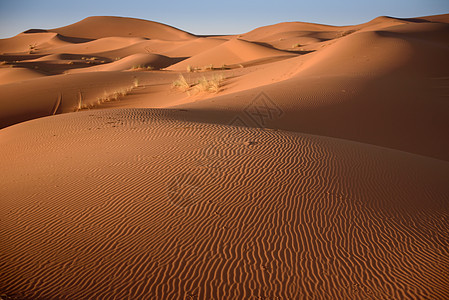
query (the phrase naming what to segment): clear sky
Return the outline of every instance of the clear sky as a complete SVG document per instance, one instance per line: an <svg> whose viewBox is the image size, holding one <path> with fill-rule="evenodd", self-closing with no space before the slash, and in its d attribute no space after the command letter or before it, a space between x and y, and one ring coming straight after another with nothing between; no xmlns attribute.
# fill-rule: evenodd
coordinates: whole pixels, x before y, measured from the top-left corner
<svg viewBox="0 0 449 300"><path fill-rule="evenodd" d="M0 38L10 37L31 28L44 29L49 29L71 24L89 16L108 15L140 18L165 23L195 34L228 34L243 33L261 26L287 21L300 21L334 25L350 25L366 22L378 16L411 17L449 13L449 0L295 0L260 1L248 0L224 0L220 1L206 0L164 0L89 0L0 0Z"/></svg>

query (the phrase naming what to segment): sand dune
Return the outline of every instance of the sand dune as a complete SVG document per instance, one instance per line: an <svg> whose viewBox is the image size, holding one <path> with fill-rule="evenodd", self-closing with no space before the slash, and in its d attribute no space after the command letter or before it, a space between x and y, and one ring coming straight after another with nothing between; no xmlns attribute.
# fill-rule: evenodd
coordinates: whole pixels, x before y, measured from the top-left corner
<svg viewBox="0 0 449 300"><path fill-rule="evenodd" d="M447 227L448 191L445 178L449 175L449 163L392 150L339 140L302 134L183 121L190 113L146 110L105 110L40 119L1 130L2 172L8 171L8 178L0 183L2 190L9 196L2 201L0 238L9 241L3 250L1 289L8 293L19 291L29 297L50 298L56 296L73 299L94 297L167 298L184 298L190 295L206 299L265 297L296 298L305 295L322 298L410 298L423 296L442 299L449 295L444 274L449 266L447 253L448 237L441 229ZM85 145L73 152L72 145ZM31 149L26 148L31 142L36 146Z"/></svg>
<svg viewBox="0 0 449 300"><path fill-rule="evenodd" d="M340 27L299 22L273 24L236 36L197 36L160 23L120 17L90 17L72 25L50 30L32 29L0 42L0 172L4 175L0 184L0 298L14 299L444 299L449 299L449 184L449 60L449 15L406 19L379 17L367 23Z"/></svg>
<svg viewBox="0 0 449 300"><path fill-rule="evenodd" d="M0 53L7 53L28 52L36 48L61 46L66 45L71 43L65 41L61 39L59 35L55 33L49 33L46 32L42 33L22 33L14 37L5 39L0 39Z"/></svg>
<svg viewBox="0 0 449 300"><path fill-rule="evenodd" d="M162 49L158 50L159 49L154 49L153 45L149 46L149 51L160 51L166 55L170 56L183 57L189 57L200 54L205 51L215 47L227 41L226 39L220 38L197 38L197 39L185 42L178 42L178 46L177 46L172 49L168 49L166 50Z"/></svg>
<svg viewBox="0 0 449 300"><path fill-rule="evenodd" d="M206 51L182 61L167 68L169 70L185 70L189 65L192 66L201 67L209 65L215 65L216 67L220 67L224 65L229 65L236 64L263 58L284 56L289 57L294 56L291 54L286 52L268 48L260 45L237 39L233 39Z"/></svg>
<svg viewBox="0 0 449 300"><path fill-rule="evenodd" d="M398 36L397 32L386 31L353 33L316 52L277 64L273 64L234 80L224 95L204 101L185 104L181 108L205 111L220 111L215 117L222 122L231 121L237 113L249 126L257 126L262 122L256 122L241 109L252 105L262 91L274 102L274 106L285 113L280 117L264 117L264 126L354 140L449 160L449 145L445 128L448 128L448 102L444 100L448 94L447 72L449 63L445 58L449 44L441 36L447 35L448 30L441 31L445 26L437 25L437 30L427 39L417 37L415 24L411 24L406 31L406 25L393 28L397 31L401 30L408 33L404 36Z"/></svg>
<svg viewBox="0 0 449 300"><path fill-rule="evenodd" d="M180 59L172 59L168 57L162 55L154 54L148 54L140 53L138 54L134 54L110 63L91 67L87 68L77 69L72 70L70 73L84 72L105 71L122 71L141 68L160 69L171 65Z"/></svg>
<svg viewBox="0 0 449 300"><path fill-rule="evenodd" d="M241 38L250 41L268 44L279 49L292 49L294 45L298 45L303 48L305 46L312 44L330 40L339 36L341 31L338 27L298 22L287 22L285 23L281 23L258 28L241 36Z"/></svg>
<svg viewBox="0 0 449 300"><path fill-rule="evenodd" d="M132 73L105 72L97 73L75 74L44 77L2 85L2 94L0 94L0 126L3 127L20 122L35 118L66 112L71 112L97 104L99 100L119 96L133 89L136 85L135 78ZM57 88L49 89L49 85ZM91 82L95 82L94 86Z"/></svg>
<svg viewBox="0 0 449 300"><path fill-rule="evenodd" d="M39 78L45 76L45 75L34 70L32 70L25 68L0 68L0 80L3 84L26 80L35 78Z"/></svg>
<svg viewBox="0 0 449 300"><path fill-rule="evenodd" d="M145 20L117 17L107 17L98 16L94 17L89 17L77 23L63 27L55 29L49 31L58 33L65 36L94 39L109 37L141 37L153 39L170 40L184 40L194 38L193 35L183 31L167 25L155 22Z"/></svg>
<svg viewBox="0 0 449 300"><path fill-rule="evenodd" d="M78 54L85 53L95 53L100 52L111 51L134 45L134 44L145 41L145 38L131 37L105 37L90 41L85 43L64 45L64 46L58 48L52 49L51 53L59 53L63 52L68 53L74 53Z"/></svg>

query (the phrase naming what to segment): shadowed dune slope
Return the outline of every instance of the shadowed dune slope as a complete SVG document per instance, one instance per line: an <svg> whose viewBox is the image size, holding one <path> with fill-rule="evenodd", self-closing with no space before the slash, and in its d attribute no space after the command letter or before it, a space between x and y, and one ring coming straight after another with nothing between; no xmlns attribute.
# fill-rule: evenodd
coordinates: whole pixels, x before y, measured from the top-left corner
<svg viewBox="0 0 449 300"><path fill-rule="evenodd" d="M0 291L16 297L70 299L103 298L184 298L193 296L200 299L280 298L284 299L309 298L360 299L423 298L444 299L449 297L447 270L449 266L447 223L449 217L447 180L449 173L449 163L402 152L340 140L288 132L206 124L184 121L190 112L134 109L93 111L49 117L13 126L0 131L0 172L9 174L0 183L4 195L0 204L0 237L4 242L0 258Z"/></svg>
<svg viewBox="0 0 449 300"><path fill-rule="evenodd" d="M48 52L53 53L74 53L78 54L87 53L98 53L117 50L133 46L141 43L146 41L146 39L139 37L117 37L106 37L95 39L91 41L83 43L75 44L70 44L48 50Z"/></svg>
<svg viewBox="0 0 449 300"><path fill-rule="evenodd" d="M22 81L30 79L43 77L44 75L36 71L24 68L0 68L0 82L3 84L11 83L13 82Z"/></svg>
<svg viewBox="0 0 449 300"><path fill-rule="evenodd" d="M443 14L439 15L436 15L423 17L415 18L421 21L438 22L445 23L449 23L449 21L448 14Z"/></svg>
<svg viewBox="0 0 449 300"><path fill-rule="evenodd" d="M10 38L0 39L0 53L15 53L28 52L36 47L42 48L55 47L60 47L66 45L70 45L71 43L62 39L60 35L50 32L39 32L37 33L22 33Z"/></svg>
<svg viewBox="0 0 449 300"><path fill-rule="evenodd" d="M132 72L94 72L85 74L75 74L52 76L47 76L28 80L21 82L14 82L0 86L3 93L0 94L0 127L4 127L31 119L60 113L73 112L80 108L94 104L100 99L112 96L116 93L120 93L131 89L135 87L135 79ZM57 89L48 87L57 87Z"/></svg>
<svg viewBox="0 0 449 300"><path fill-rule="evenodd" d="M284 23L260 28L240 37L259 41L251 42L233 37L196 38L176 41L148 40L142 36L120 37L104 37L84 43L72 43L52 50L54 54L37 58L35 53L28 55L35 60L23 60L27 57L23 53L20 58L24 63L21 67L37 67L45 71L61 67L61 72L83 73L90 78L80 83L81 97L75 86L52 84L64 79L42 78L41 85L0 85L1 122L4 126L52 113L59 94L70 95L69 106L76 106L76 98L84 98L83 88L96 80L93 71L121 71L140 65L152 65L170 70L185 71L187 66L204 67L212 64L216 68L229 64L258 60L257 66L223 73L226 79L218 94L193 96L174 92L165 81L168 96L178 97L182 107L210 115L209 122L229 123L238 115L247 126L268 127L353 140L448 160L449 144L447 137L448 120L449 66L447 55L449 48L449 24L441 22L447 15L438 17L439 22L432 22L379 17L367 23L346 28L300 23ZM283 32L299 34L308 32L309 38L319 38L320 33L333 33L336 37L319 45L312 53L303 54L277 50L261 42ZM273 118L267 110L269 118L259 121L248 113L248 107L260 93L270 97L275 110L282 112L282 117ZM72 30L82 31L101 21L134 26L157 26L150 22L121 18L97 17L79 22ZM55 33L30 31L20 35L40 37L42 43L54 37ZM97 53L100 58L90 61L79 59L87 53ZM147 99L152 104L151 95L142 92L141 103ZM24 80L35 76L34 72L23 71ZM18 57L3 55L13 65ZM169 74L177 75L173 71L160 73L161 80ZM356 30L347 35L341 35L342 30ZM273 61L280 57L285 61ZM20 81L16 75L12 81ZM38 109L39 113L27 113ZM63 86L71 88L64 92ZM69 58L77 59L74 64ZM11 40L1 40L8 44ZM8 78L4 83L12 82Z"/></svg>
<svg viewBox="0 0 449 300"><path fill-rule="evenodd" d="M180 43L173 48L172 49L164 50L163 49L159 50L157 48L153 51L162 51L161 53L169 56L186 57L190 57L211 49L225 42L225 39L217 38L197 38L197 39ZM154 47L150 46L149 45L149 49L151 52Z"/></svg>
<svg viewBox="0 0 449 300"><path fill-rule="evenodd" d="M77 69L72 70L68 73L92 72L101 71L121 71L133 69L150 67L151 68L161 69L179 61L179 59L172 59L168 57L162 55L154 54L148 54L142 53L140 54L134 54L113 62L106 64L91 67L87 68Z"/></svg>
<svg viewBox="0 0 449 300"><path fill-rule="evenodd" d="M339 27L324 25L300 22L286 22L260 27L240 36L245 40L271 43L277 40L296 38L315 38L319 41L331 39L335 38L338 35Z"/></svg>
<svg viewBox="0 0 449 300"><path fill-rule="evenodd" d="M319 51L282 62L265 66L229 82L224 89L226 94L209 99L183 104L178 107L212 113L211 122L231 122L237 114L247 126L268 127L347 139L368 143L448 160L449 144L447 133L449 126L449 103L447 99L449 92L449 62L446 58L449 48L447 24L418 24L412 23L383 29L379 31L355 33L342 38Z"/></svg>
<svg viewBox="0 0 449 300"><path fill-rule="evenodd" d="M359 25L341 26L333 26L299 22L288 22L271 25L258 28L242 35L241 38L250 41L265 43L281 49L287 49L292 48L291 44L299 44L300 47L306 47L310 44L329 41L338 39L356 32L375 31L394 26L409 24L438 23L448 23L448 15L441 15L411 19L404 19L382 16L365 23Z"/></svg>

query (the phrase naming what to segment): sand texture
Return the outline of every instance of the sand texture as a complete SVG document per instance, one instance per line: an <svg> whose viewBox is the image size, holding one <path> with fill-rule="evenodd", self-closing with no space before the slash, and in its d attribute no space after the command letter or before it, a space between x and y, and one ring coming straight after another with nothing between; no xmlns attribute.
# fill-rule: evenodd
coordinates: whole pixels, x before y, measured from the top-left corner
<svg viewBox="0 0 449 300"><path fill-rule="evenodd" d="M74 24L50 30L31 29L11 38L0 40L0 202L0 299L449 299L449 14L411 19L380 17L364 24L341 27L295 22L265 26L237 36L199 36L156 22L121 17L90 17Z"/></svg>

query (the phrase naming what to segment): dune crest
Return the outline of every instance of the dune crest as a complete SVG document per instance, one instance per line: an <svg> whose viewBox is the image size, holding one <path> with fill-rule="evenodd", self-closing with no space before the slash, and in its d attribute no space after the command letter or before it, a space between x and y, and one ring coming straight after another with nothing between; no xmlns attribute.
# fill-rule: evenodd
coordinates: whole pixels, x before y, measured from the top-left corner
<svg viewBox="0 0 449 300"><path fill-rule="evenodd" d="M249 61L265 58L282 56L285 57L290 57L294 56L293 54L259 45L249 42L237 39L232 39L213 48L191 57L167 68L169 70L186 70L187 66L194 66L201 67L211 65L218 67L229 65L240 64Z"/></svg>

